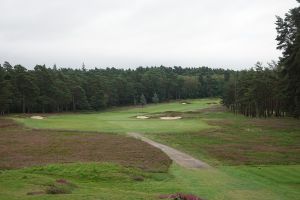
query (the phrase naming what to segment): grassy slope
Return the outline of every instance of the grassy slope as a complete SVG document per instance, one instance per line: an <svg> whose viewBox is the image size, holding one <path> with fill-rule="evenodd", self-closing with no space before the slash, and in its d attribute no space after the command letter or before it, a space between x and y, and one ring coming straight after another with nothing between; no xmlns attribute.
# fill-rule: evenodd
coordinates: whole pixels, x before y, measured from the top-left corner
<svg viewBox="0 0 300 200"><path fill-rule="evenodd" d="M124 174L124 170L117 169L121 173L115 173L116 167L104 165L87 165L71 167L59 164L53 172L53 167L48 166L38 172L31 168L27 170L13 170L0 173L0 199L113 199L155 199L158 194L180 192L193 193L210 200L251 200L255 199L296 200L300 195L299 178L300 170L300 165L271 165L247 166L232 162L232 158L222 154L218 151L211 151L216 147L225 144L222 148L230 153L232 149L238 153L238 146L227 148L230 140L242 145L249 147L257 142L255 138L263 134L270 136L270 146L295 146L299 137L299 130L286 128L278 129L265 129L254 124L245 125L246 119L240 116L236 118L227 113L200 113L195 115L193 119L186 119L174 121L163 121L155 119L145 120L138 120L130 117L138 115L142 112L154 113L168 111L185 111L208 107L207 100L203 101L195 101L191 104L184 105L176 103L154 105L139 109L123 109L98 114L62 115L52 116L46 120L19 119L19 121L36 128L75 129L121 133L131 131L137 131L142 132L155 139L171 145L205 159L212 164L218 164L217 168L206 170L186 170L174 164L170 169L168 174L147 174L144 182L138 182L128 179L128 172ZM66 178L79 186L70 195L45 195L32 197L24 195L29 191L40 188L40 182L53 181L57 178ZM257 160L264 160L269 155L260 155L259 150L248 150L253 158L260 157L256 160L250 157L250 161L257 163ZM101 170L108 174L110 178L93 177L97 171L101 174ZM290 161L275 155L277 164L282 159L282 164ZM208 124L207 119L218 122L222 120L227 123L212 123ZM84 174L81 177L71 172L76 170ZM218 128L223 131L219 134L213 135ZM225 164L239 164L235 166L221 166ZM292 153L284 151L281 155L289 155ZM296 160L299 164L299 157L295 157L291 160ZM82 168L92 168L92 170L82 170ZM208 133L207 130L215 130ZM205 151L207 147L210 151ZM243 151L241 155L245 155Z"/></svg>

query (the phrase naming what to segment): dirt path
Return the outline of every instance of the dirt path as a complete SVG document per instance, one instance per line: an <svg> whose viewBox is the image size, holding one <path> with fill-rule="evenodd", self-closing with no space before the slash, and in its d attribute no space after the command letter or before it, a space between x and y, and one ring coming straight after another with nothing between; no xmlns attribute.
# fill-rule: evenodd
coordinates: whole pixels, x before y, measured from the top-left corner
<svg viewBox="0 0 300 200"><path fill-rule="evenodd" d="M131 133L133 132L127 134L130 136L139 139L155 147L160 149L164 152L175 162L181 166L187 168L192 168L190 169L197 168L210 168L210 166L206 163L200 160L196 159L191 156L187 154L177 150L171 147L159 143L149 139L145 137L138 133Z"/></svg>

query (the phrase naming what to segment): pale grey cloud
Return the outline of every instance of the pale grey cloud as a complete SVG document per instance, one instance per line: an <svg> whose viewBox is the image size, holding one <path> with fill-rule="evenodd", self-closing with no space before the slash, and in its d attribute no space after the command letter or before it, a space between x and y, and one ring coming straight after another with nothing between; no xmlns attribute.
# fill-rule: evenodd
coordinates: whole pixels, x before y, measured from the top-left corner
<svg viewBox="0 0 300 200"><path fill-rule="evenodd" d="M294 0L230 0L226 1L218 0L112 0L108 1L100 0L25 0L0 0L1 15L0 20L0 62L9 61L13 64L22 64L28 67L32 67L36 64L45 64L51 67L55 62L58 66L73 67L79 67L84 60L87 67L129 67L163 65L170 66L179 65L188 67L205 65L215 67L243 68L251 66L257 61L266 62L276 58L281 54L276 49L275 15L282 15L299 4Z"/></svg>

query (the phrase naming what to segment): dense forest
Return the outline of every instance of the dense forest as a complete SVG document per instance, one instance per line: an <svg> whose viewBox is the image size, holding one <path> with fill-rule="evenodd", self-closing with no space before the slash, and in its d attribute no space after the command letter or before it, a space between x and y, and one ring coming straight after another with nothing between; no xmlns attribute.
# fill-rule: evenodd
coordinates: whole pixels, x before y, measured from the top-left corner
<svg viewBox="0 0 300 200"><path fill-rule="evenodd" d="M200 68L164 67L152 67L132 69L119 69L111 68L86 70L84 66L80 69L76 69L58 68L55 66L48 68L44 65L36 65L33 70L28 70L24 67L20 65L11 66L7 61L0 68L0 110L2 114L12 112L16 113L21 112L25 113L34 112L55 112L85 110L100 110L111 106L128 105L154 103L175 99L195 98L221 96L224 83L229 80L230 75L233 71L221 69L212 69L205 67Z"/></svg>
<svg viewBox="0 0 300 200"><path fill-rule="evenodd" d="M300 7L296 7L287 13L284 18L278 17L276 23L277 37L276 39L278 43L277 48L283 52L278 63L273 62L266 67L263 67L261 63L257 63L255 67L249 70L245 70L237 72L232 76L231 80L226 83L223 95L223 103L229 108L235 112L254 117L286 116L287 115L299 118L300 116Z"/></svg>

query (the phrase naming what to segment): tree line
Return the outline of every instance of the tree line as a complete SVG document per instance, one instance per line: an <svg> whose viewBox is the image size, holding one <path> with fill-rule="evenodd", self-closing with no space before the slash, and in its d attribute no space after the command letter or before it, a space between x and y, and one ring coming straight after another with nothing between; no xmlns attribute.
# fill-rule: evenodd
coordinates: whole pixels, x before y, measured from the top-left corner
<svg viewBox="0 0 300 200"><path fill-rule="evenodd" d="M288 115L300 118L300 7L296 7L287 13L284 18L278 17L276 23L277 37L276 39L278 43L277 48L282 51L282 57L280 57L278 63L273 62L264 68L261 63L257 63L255 67L249 70L245 70L237 72L231 78L231 80L226 83L223 95L223 103L234 112L241 113L247 116L256 117L267 117L274 116L279 117Z"/></svg>
<svg viewBox="0 0 300 200"><path fill-rule="evenodd" d="M209 97L221 96L224 83L229 80L230 74L234 71L221 69L212 69L207 67L195 68L169 67L141 67L134 69L118 69L114 68L98 69L98 68L87 70L84 66L80 69L60 68L56 66L50 67L43 65L36 65L32 71L20 65L13 66L6 61L0 68L0 112L3 114L7 113L58 112L88 110L99 110L114 106L127 105L133 105L151 103L157 103L163 101L178 99Z"/></svg>
<svg viewBox="0 0 300 200"><path fill-rule="evenodd" d="M225 85L222 100L224 105L234 112L243 114L247 116L254 117L264 117L277 116L275 117L285 116L287 113L287 99L284 92L284 84L280 72L281 71L276 63L271 63L265 68L259 61L255 66L255 67L249 70L244 70L235 72L230 81Z"/></svg>

